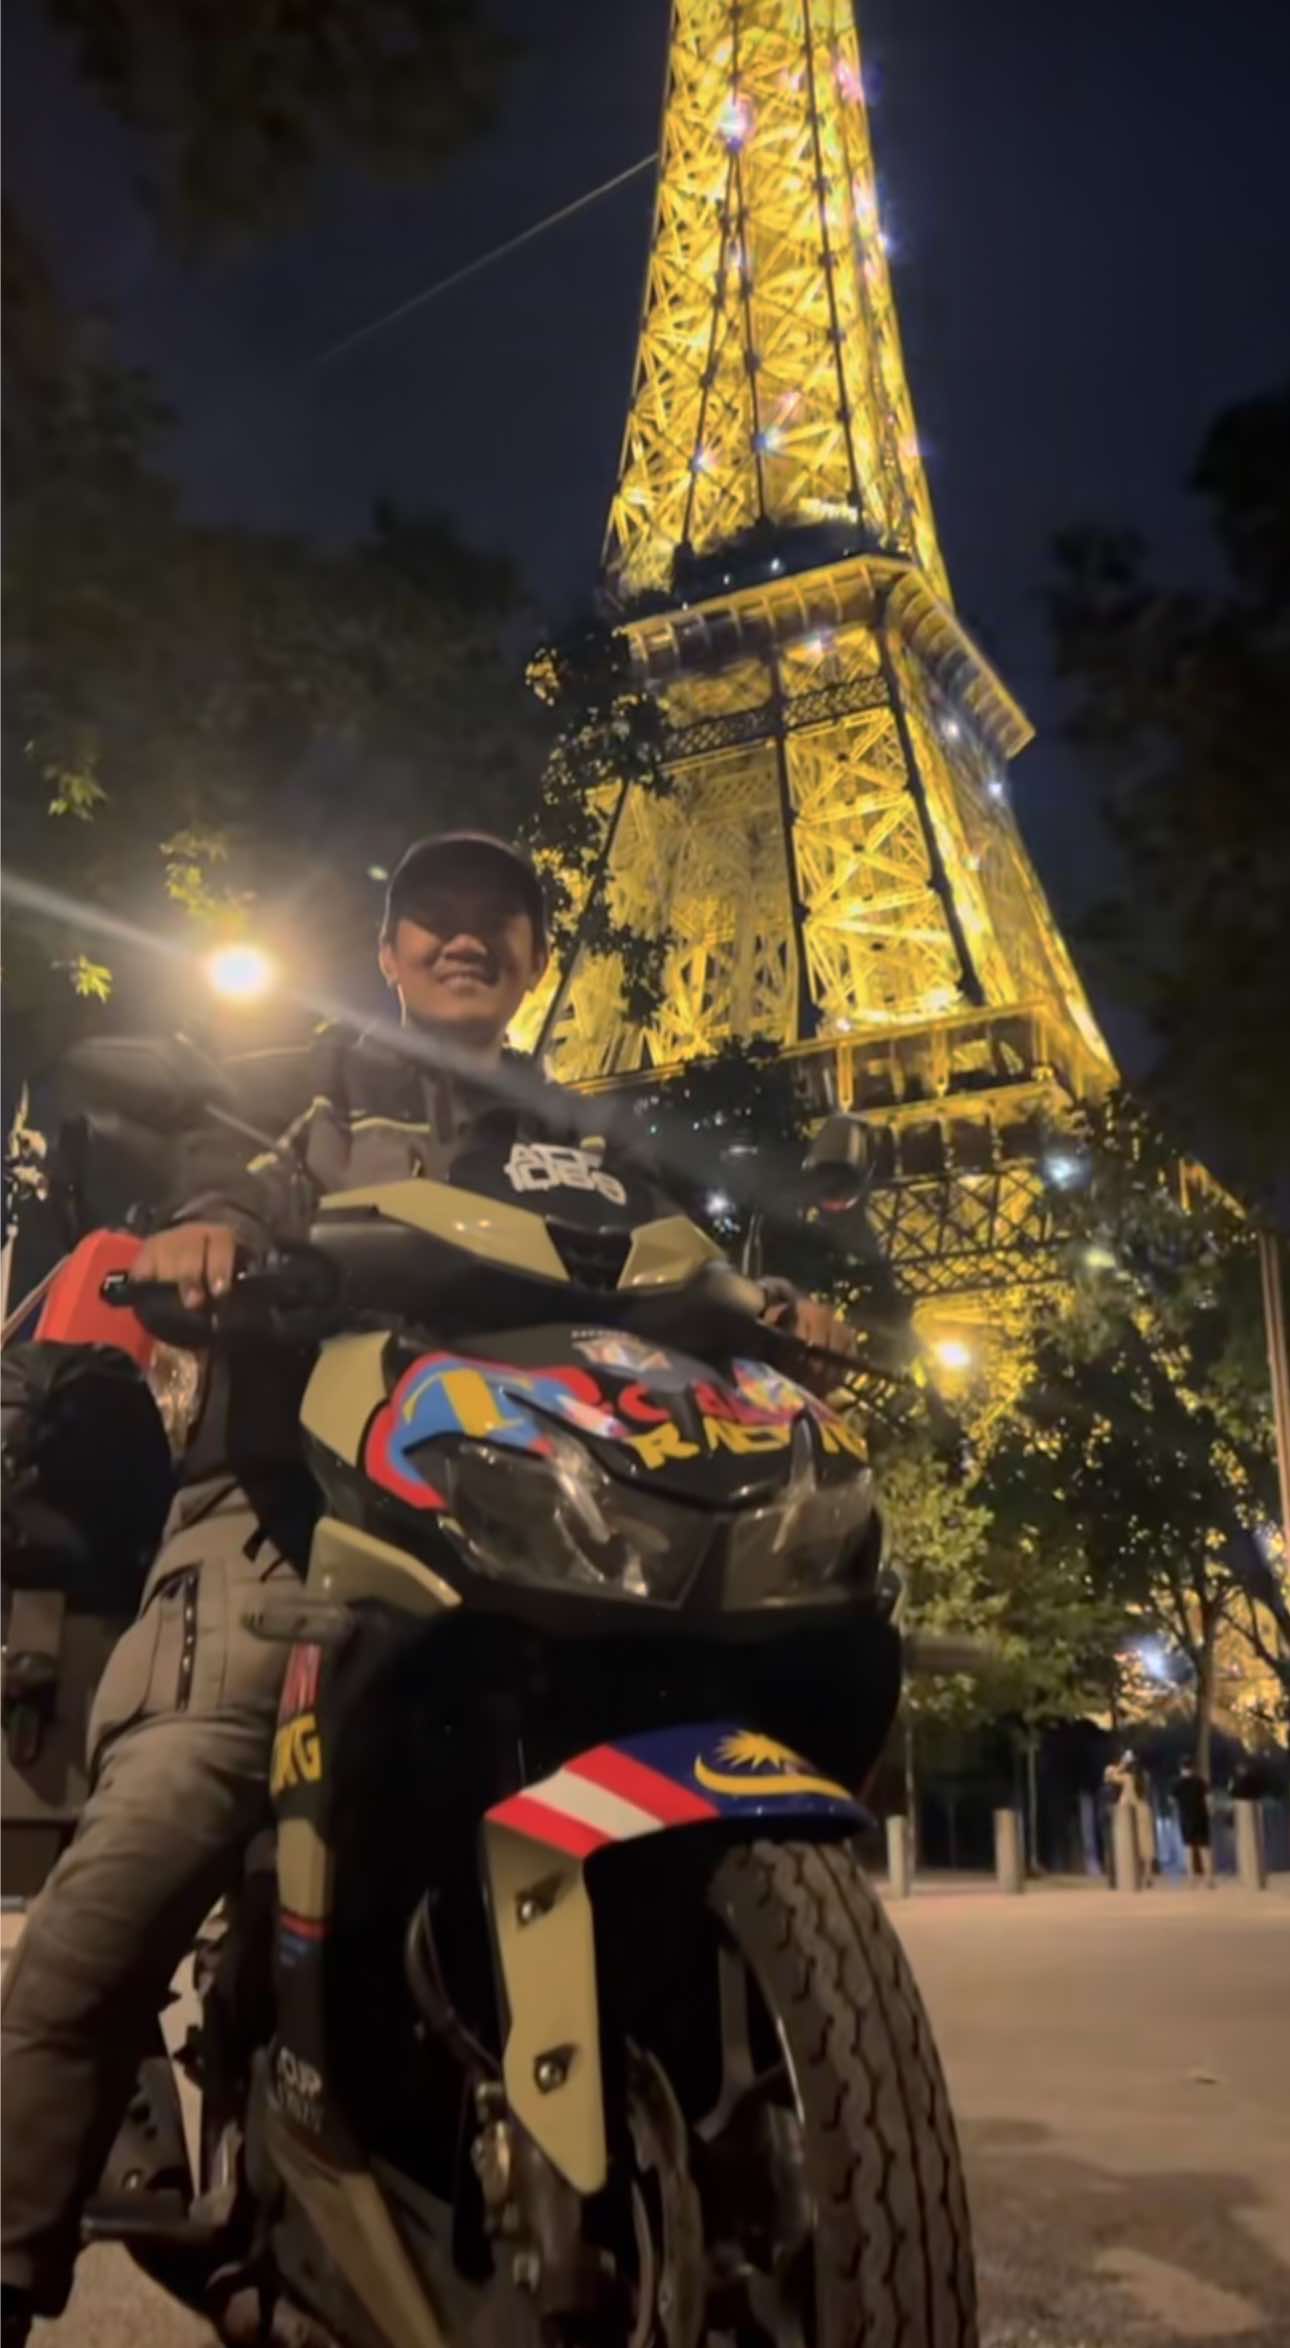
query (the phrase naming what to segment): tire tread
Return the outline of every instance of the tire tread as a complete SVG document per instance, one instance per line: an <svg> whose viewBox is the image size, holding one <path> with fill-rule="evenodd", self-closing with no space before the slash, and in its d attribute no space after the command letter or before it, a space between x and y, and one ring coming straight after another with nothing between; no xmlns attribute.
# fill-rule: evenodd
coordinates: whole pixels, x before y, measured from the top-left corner
<svg viewBox="0 0 1290 2348"><path fill-rule="evenodd" d="M819 2214L816 2250L817 2348L976 2348L977 2330L970 2225L956 2131L930 2025L899 1940L848 1846L761 1842L727 1853L713 1879L712 1901L761 1983L784 2034L805 2118L808 2168Z"/></svg>

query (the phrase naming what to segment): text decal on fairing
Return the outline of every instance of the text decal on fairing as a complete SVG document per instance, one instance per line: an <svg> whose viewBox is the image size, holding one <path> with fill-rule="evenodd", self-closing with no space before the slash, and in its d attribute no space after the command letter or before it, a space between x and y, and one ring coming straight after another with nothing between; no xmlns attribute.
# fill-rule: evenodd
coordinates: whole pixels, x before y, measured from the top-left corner
<svg viewBox="0 0 1290 2348"><path fill-rule="evenodd" d="M616 1206L626 1205L626 1190L618 1179L604 1171L591 1153L571 1146L516 1142L512 1147L505 1170L513 1188L522 1192L545 1191L559 1187L598 1194Z"/></svg>
<svg viewBox="0 0 1290 2348"><path fill-rule="evenodd" d="M313 2134L320 2134L323 2122L322 2095L323 2081L318 2069L295 2054L286 2046L280 2045L277 2050L275 2067L278 2098L285 2112L294 2125Z"/></svg>

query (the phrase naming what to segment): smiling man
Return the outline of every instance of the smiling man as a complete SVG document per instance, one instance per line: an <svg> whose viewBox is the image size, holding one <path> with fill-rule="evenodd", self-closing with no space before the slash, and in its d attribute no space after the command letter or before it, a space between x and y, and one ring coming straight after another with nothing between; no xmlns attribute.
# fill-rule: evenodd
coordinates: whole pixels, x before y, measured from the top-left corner
<svg viewBox="0 0 1290 2348"><path fill-rule="evenodd" d="M303 1570L317 1499L299 1447L298 1408L312 1357L282 1349L212 1356L204 1399L180 1469L180 1489L136 1619L113 1652L95 1701L88 1737L92 1787L75 1837L31 1911L4 1987L4 2348L24 2338L32 2314L57 2314L65 2301L77 2244L80 2206L100 2174L166 1988L204 1916L236 1874L245 1844L266 1820L268 1766L286 1650L253 1638L241 1618L260 1583ZM362 1036L326 1029L306 1053L257 1055L255 1123L271 1121L264 1093L281 1098L279 1142L245 1167L202 1152L194 1184L136 1258L133 1278L178 1283L186 1303L200 1305L229 1288L239 1252L253 1259L280 1241L304 1237L321 1194L418 1176L443 1179L466 1151L487 1141L542 1163L544 1184L593 1181L599 1159L580 1150L590 1112L527 1067L502 1067L505 1031L547 963L545 914L538 874L523 855L491 836L459 832L421 841L407 852L390 881L379 951L381 972L400 1003L402 1033ZM795 1326L808 1343L845 1345L848 1335L823 1306L799 1299Z"/></svg>
<svg viewBox="0 0 1290 2348"><path fill-rule="evenodd" d="M492 1060L500 1053L502 1037L521 1000L540 977L546 961L545 908L538 876L525 857L488 834L456 833L418 843L405 854L390 883L379 960L387 984L397 992L405 1021L450 1035L464 1047Z"/></svg>
<svg viewBox="0 0 1290 2348"><path fill-rule="evenodd" d="M186 1302L198 1305L228 1288L236 1251L304 1232L316 1197L324 1191L445 1172L485 1109L498 1110L496 1079L509 1022L546 967L545 907L537 874L527 857L491 835L455 831L423 840L407 850L389 882L379 950L380 969L398 1002L409 1042L324 1028L311 1051L256 1055L239 1073L270 1096L270 1108L255 1100L256 1123L271 1123L274 1096L283 1098L277 1119L285 1128L277 1148L188 1196L172 1227L154 1236L135 1263L135 1278L179 1281ZM529 1080L526 1096L554 1109L560 1095ZM293 1099L304 1103L295 1115L286 1114Z"/></svg>

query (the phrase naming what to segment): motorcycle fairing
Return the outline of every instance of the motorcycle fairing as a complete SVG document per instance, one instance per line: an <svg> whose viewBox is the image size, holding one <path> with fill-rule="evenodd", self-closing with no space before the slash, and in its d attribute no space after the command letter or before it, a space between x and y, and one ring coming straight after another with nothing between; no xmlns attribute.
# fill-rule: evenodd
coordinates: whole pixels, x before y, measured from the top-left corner
<svg viewBox="0 0 1290 2348"><path fill-rule="evenodd" d="M584 2195L600 2190L608 2175L594 1922L583 1862L607 1846L694 1824L812 1820L845 1832L864 1824L864 1812L846 1788L820 1775L808 1760L759 1732L727 1724L699 1724L615 1740L572 1757L551 1775L494 1806L483 1821L485 1871L507 2016L503 2070L509 2105L554 2166Z"/></svg>
<svg viewBox="0 0 1290 2348"><path fill-rule="evenodd" d="M814 1475L824 1484L846 1481L867 1458L864 1442L839 1414L763 1362L739 1359L722 1374L670 1346L650 1345L617 1331L548 1326L494 1334L488 1352L430 1348L406 1341L390 1345L384 1368L389 1393L368 1422L361 1446L362 1470L369 1481L413 1509L432 1513L445 1507L434 1472L444 1446L472 1440L529 1457L548 1456L560 1434L573 1434L615 1479L716 1510L771 1497L798 1472L795 1428L806 1425Z"/></svg>

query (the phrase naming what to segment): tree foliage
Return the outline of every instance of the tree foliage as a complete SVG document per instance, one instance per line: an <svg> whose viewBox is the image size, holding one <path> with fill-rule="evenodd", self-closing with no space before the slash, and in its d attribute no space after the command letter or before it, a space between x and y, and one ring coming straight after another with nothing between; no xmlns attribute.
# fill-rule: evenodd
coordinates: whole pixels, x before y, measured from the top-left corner
<svg viewBox="0 0 1290 2348"><path fill-rule="evenodd" d="M70 42L82 81L133 134L140 161L137 190L164 231L184 248L225 244L295 218L305 206L324 170L344 168L393 183L423 178L492 123L510 49L476 0L298 0L270 7L234 0L214 8L205 0L47 0L52 20Z"/></svg>
<svg viewBox="0 0 1290 2348"><path fill-rule="evenodd" d="M1290 919L1290 794L1284 785L1290 724L1290 388L1230 410L1216 421L1198 457L1190 487L1204 499L1228 578L1222 589L1168 588L1153 578L1144 544L1130 532L1103 528L1072 530L1059 539L1048 603L1059 668L1078 696L1070 731L1095 764L1120 862L1120 884L1089 922L1089 948L1108 989L1142 1008L1159 1043L1148 1090L1189 1146L1252 1195L1272 1191L1290 1168L1290 1091L1278 1078L1285 1050L1284 940Z"/></svg>
<svg viewBox="0 0 1290 2348"><path fill-rule="evenodd" d="M65 314L35 240L7 209L4 226L6 542L5 546L7 859L30 882L56 884L82 916L10 923L6 1007L24 1019L23 1053L40 1059L66 1041L70 1010L110 996L116 959L98 940L103 913L151 930L159 907L232 924L279 889L307 936L324 935L331 954L374 926L373 873L403 845L410 827L462 816L509 826L532 799L542 733L497 640L518 599L507 564L468 552L439 519L378 510L363 543L331 553L296 540L186 523L165 470L165 413L148 377L113 360L102 325ZM197 0L47 0L86 87L131 130L141 193L161 231L188 253L270 232L303 210L329 170L396 180L426 177L491 122L510 49L475 0L317 0L317 5L212 10ZM71 984L50 990L52 964Z"/></svg>
<svg viewBox="0 0 1290 2348"><path fill-rule="evenodd" d="M1146 1119L1121 1100L1076 1159L1077 1177L1064 1199L1070 1285L1043 1301L1035 1320L1028 1380L986 1463L983 1490L1000 1537L1016 1556L1044 1555L1048 1583L1059 1558L1118 1614L1125 1631L1157 1636L1186 1658L1194 1680L1201 1746L1209 1733L1217 1643L1226 1624L1263 1623L1258 1607L1284 1608L1285 1587L1270 1561L1267 1530L1277 1503L1269 1399L1257 1352L1258 1296L1254 1235L1227 1199L1196 1177L1184 1198L1176 1161Z"/></svg>
<svg viewBox="0 0 1290 2348"><path fill-rule="evenodd" d="M632 1022L646 1021L658 1005L670 935L665 927L648 932L622 918L615 903L610 864L616 828L630 789L663 798L674 789L663 760L664 721L660 706L633 674L627 637L598 620L586 619L536 649L526 671L531 689L553 717L557 728L546 766L540 799L527 830L545 876L552 905L552 956L556 988L581 955L610 961L616 965L625 1017Z"/></svg>
<svg viewBox="0 0 1290 2348"><path fill-rule="evenodd" d="M990 1511L935 1446L926 1427L910 1421L897 1429L880 1430L874 1444L875 1474L888 1533L888 1558L904 1583L904 1626L914 1633L991 1642L1002 1664L1000 1638L1004 1601L989 1574ZM1001 1702L998 1668L982 1674L912 1675L905 1690L909 1716L920 1725L934 1721L963 1730L995 1715Z"/></svg>
<svg viewBox="0 0 1290 2348"><path fill-rule="evenodd" d="M508 563L466 549L445 522L378 507L366 538L340 550L184 519L160 468L162 419L145 381L101 360L87 329L61 317L28 252L15 242L15 329L7 334L4 712L9 864L83 903L152 927L171 911L234 923L289 891L296 933L322 942L333 971L351 937L376 926L369 867L391 861L411 832L462 819L507 828L535 797L544 722L499 642L519 599ZM28 943L28 1001L43 990L50 961L64 964L85 992L101 991L112 954L75 921ZM22 941L12 975L22 996Z"/></svg>

